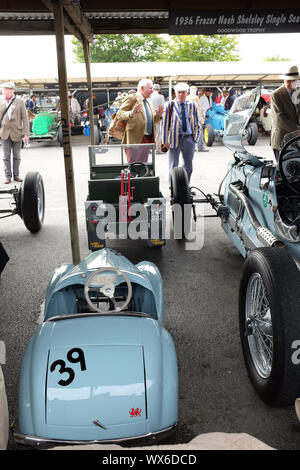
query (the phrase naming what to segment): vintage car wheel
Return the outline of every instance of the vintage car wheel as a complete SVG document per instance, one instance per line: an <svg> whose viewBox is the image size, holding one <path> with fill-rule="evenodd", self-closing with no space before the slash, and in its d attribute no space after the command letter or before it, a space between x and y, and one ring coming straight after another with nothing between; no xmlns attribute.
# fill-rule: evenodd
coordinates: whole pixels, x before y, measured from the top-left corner
<svg viewBox="0 0 300 470"><path fill-rule="evenodd" d="M239 306L240 335L245 363L250 378L254 387L261 398L269 405L282 406L291 405L300 394L300 362L295 355L295 348L300 339L300 318L299 314L300 298L300 276L299 271L292 257L285 248L262 248L254 250L246 260L240 285Z"/></svg>
<svg viewBox="0 0 300 470"><path fill-rule="evenodd" d="M96 124L94 124L94 145L99 145L101 142L102 138L102 134L100 130Z"/></svg>
<svg viewBox="0 0 300 470"><path fill-rule="evenodd" d="M25 176L24 180L21 187L21 210L22 218L27 229L33 233L38 232L41 228L43 223L44 217L45 202L44 187L43 180L41 176L38 172L28 172Z"/></svg>
<svg viewBox="0 0 300 470"><path fill-rule="evenodd" d="M212 127L210 124L206 124L203 131L204 133L204 141L207 146L212 146L214 141L214 132Z"/></svg>
<svg viewBox="0 0 300 470"><path fill-rule="evenodd" d="M247 141L249 145L255 145L257 141L258 135L258 127L256 123L255 122L251 122L248 126L246 131L247 133Z"/></svg>
<svg viewBox="0 0 300 470"><path fill-rule="evenodd" d="M174 230L174 239L184 239L190 233L191 223L191 214L192 208L190 192L186 170L182 167L177 167L173 169L171 177L171 201L173 206L176 205L172 209L173 224Z"/></svg>
<svg viewBox="0 0 300 470"><path fill-rule="evenodd" d="M62 147L63 145L63 132L62 125L59 125L57 133L57 140L60 146Z"/></svg>

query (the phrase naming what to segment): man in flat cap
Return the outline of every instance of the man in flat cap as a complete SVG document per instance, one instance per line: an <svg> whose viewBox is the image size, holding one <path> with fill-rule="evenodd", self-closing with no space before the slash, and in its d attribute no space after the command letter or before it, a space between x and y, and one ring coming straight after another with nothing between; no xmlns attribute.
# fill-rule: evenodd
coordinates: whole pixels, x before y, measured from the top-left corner
<svg viewBox="0 0 300 470"><path fill-rule="evenodd" d="M297 82L300 78L297 66L291 66L285 75L279 75L284 80L284 84L275 90L271 95L271 112L272 118L271 141L271 145L277 162L279 158L279 150L282 144L283 139L286 134L300 129L299 121L300 115L300 106L299 101L293 99L297 86Z"/></svg>
<svg viewBox="0 0 300 470"><path fill-rule="evenodd" d="M12 82L7 82L2 85L3 91L3 96L0 102L0 138L1 138L4 155L3 159L4 163L5 177L5 184L11 183L12 177L18 182L22 181L19 174L19 170L21 159L21 154L22 136L24 136L24 142L27 143L29 139L29 124L26 110L24 102L21 97L16 96L14 93L15 84ZM11 152L13 155L13 169L11 163Z"/></svg>
<svg viewBox="0 0 300 470"><path fill-rule="evenodd" d="M176 96L175 100L170 102L166 103L161 126L161 139L162 145L166 150L169 149L169 188L171 185L171 175L174 167L178 167L180 152L182 153L183 161L183 166L186 170L189 183L193 169L193 160L195 149L200 133L201 122L196 103L187 100L189 87L186 83L179 83L174 86Z"/></svg>

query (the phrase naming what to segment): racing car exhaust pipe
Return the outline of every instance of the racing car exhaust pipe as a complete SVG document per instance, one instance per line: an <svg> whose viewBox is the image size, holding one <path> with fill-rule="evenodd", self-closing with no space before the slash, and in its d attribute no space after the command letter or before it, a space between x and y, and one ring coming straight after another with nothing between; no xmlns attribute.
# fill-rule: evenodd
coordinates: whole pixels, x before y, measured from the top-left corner
<svg viewBox="0 0 300 470"><path fill-rule="evenodd" d="M247 197L244 192L239 189L235 185L231 183L229 186L230 191L237 196L237 197L243 204L246 210L251 223L255 230L258 239L265 247L284 246L281 240L274 236L272 232L266 227L262 226L259 222L251 205Z"/></svg>

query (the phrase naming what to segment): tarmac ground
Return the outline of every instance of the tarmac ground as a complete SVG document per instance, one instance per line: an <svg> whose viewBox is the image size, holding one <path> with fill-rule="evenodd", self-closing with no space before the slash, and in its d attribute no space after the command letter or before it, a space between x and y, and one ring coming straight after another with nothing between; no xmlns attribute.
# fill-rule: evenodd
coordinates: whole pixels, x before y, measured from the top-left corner
<svg viewBox="0 0 300 470"><path fill-rule="evenodd" d="M255 392L248 378L242 355L238 327L238 296L239 282L244 261L223 231L218 218L205 218L199 225L201 244L196 250L171 238L161 250L150 248L145 240L109 240L107 246L119 251L135 264L145 259L154 262L160 270L164 282L165 298L165 326L172 336L176 347L179 373L179 423L177 433L168 444L188 442L199 434L212 432L247 433L275 449L300 449L300 426L293 407L271 408L264 404ZM0 284L0 338L6 344L6 362L3 366L7 392L11 426L17 427L18 382L22 358L27 343L35 331L46 288L52 272L60 263L72 261L69 232L63 150L54 142L38 144L34 143L22 151L21 174L34 170L41 172L44 181L46 198L45 220L42 230L34 235L28 232L19 216L5 218L0 221L0 239L11 259L2 274ZM208 152L195 152L192 184L211 194L217 192L232 154L221 142L215 142ZM86 234L84 204L87 194L87 182L89 178L88 137L76 136L73 140L73 152L81 259L89 254ZM168 178L168 154L158 154L156 158L156 172L160 177L161 191L169 201ZM256 146L249 149L256 154L272 158L272 151L269 145L269 136L260 136ZM9 449L19 449L11 437L9 444ZM205 214L213 214L212 208L205 206ZM1 176L0 188L6 187ZM1 206L8 203L1 200Z"/></svg>

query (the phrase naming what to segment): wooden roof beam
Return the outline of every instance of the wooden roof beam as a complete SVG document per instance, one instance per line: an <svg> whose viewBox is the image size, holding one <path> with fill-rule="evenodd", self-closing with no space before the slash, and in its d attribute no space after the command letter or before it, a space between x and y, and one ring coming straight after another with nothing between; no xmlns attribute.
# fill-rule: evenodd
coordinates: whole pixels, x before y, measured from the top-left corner
<svg viewBox="0 0 300 470"><path fill-rule="evenodd" d="M84 15L78 3L76 3L72 0L63 0L63 7L73 22L76 27L82 35L89 43L93 43L94 36L93 29L90 23Z"/></svg>
<svg viewBox="0 0 300 470"><path fill-rule="evenodd" d="M92 27L89 22L84 16L78 4L74 4L72 0L63 0L64 16L64 25L66 30L71 34L81 41L83 40L83 36L89 43L93 41L94 36ZM51 0L42 0L43 4L49 9L49 11L53 12L53 5Z"/></svg>

